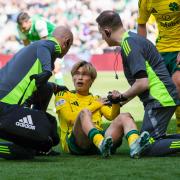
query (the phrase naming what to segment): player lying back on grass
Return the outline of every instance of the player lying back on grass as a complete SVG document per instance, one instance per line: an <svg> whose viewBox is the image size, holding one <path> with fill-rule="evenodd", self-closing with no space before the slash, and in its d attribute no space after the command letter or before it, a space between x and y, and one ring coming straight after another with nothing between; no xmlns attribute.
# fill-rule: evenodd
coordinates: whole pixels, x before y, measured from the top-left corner
<svg viewBox="0 0 180 180"><path fill-rule="evenodd" d="M130 150L130 157L138 157L148 144L149 135L147 132L143 132L140 136L135 123L131 117L130 113L124 113L120 114L120 107L119 103L113 103L111 107L107 105L110 102L106 98L102 98L97 96L93 96L89 91L89 90L97 75L96 69L92 65L92 64L85 61L80 61L73 66L71 73L75 89L76 90L71 92L67 91L60 91L56 96L55 102L56 106L56 110L60 121L60 134L61 144L63 151L68 152L72 154L79 155L97 154L101 154L105 157L108 157L110 154L115 153L117 147L121 145L123 136L126 135L129 144ZM111 121L112 121L109 127L105 130L102 126L102 116ZM112 91L112 98L116 99L120 94L116 91Z"/></svg>

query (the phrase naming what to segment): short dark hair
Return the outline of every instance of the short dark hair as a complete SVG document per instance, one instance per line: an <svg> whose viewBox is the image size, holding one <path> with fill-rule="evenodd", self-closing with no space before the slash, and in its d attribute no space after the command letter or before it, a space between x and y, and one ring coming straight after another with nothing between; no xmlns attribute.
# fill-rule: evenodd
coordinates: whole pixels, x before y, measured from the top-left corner
<svg viewBox="0 0 180 180"><path fill-rule="evenodd" d="M30 19L30 15L29 17L28 13L24 12L23 12L19 13L19 15L17 17L17 22L20 26L22 23L23 22Z"/></svg>
<svg viewBox="0 0 180 180"><path fill-rule="evenodd" d="M101 12L99 16L96 19L96 21L100 27L104 28L105 27L109 27L113 29L117 29L119 27L123 26L121 19L118 13L114 11L108 10Z"/></svg>

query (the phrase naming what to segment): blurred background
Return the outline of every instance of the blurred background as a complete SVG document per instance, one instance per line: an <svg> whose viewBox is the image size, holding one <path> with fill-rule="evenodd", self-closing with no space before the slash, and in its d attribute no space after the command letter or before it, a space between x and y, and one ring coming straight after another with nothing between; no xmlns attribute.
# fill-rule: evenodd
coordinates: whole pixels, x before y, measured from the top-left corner
<svg viewBox="0 0 180 180"><path fill-rule="evenodd" d="M74 40L73 45L68 53L64 58L63 64L60 70L63 75L63 82L71 88L73 88L69 71L73 64L81 59L92 62L98 71L98 78L95 84L92 88L93 93L104 95L111 89L116 89L123 91L128 88L122 72L121 56L118 56L118 63L115 68L114 64L116 57L114 49L107 47L107 44L103 41L101 36L98 32L97 25L95 20L99 13L104 10L115 10L120 14L125 28L137 32L137 25L136 21L138 13L138 0L40 0L0 0L0 67L4 66L7 61L20 49L24 46L18 36L16 20L19 13L23 11L27 12L31 16L37 14L39 14L53 22L57 25L66 25L70 27L74 35ZM142 108L137 99L134 101L125 106L125 111L132 111L137 119L142 119ZM148 26L148 38L154 43L156 36L156 25L152 19ZM117 70L120 77L117 81L114 77L114 70ZM134 107L138 107L140 110L134 110Z"/></svg>
<svg viewBox="0 0 180 180"><path fill-rule="evenodd" d="M124 27L131 30L136 31L136 25L138 2L137 0L41 0L43 1L35 0L0 0L0 52L6 54L12 54L18 51L23 46L18 37L16 19L18 14L23 11L27 12L31 16L36 14L40 14L44 17L55 23L57 25L68 25L71 29L74 35L74 42L73 46L70 51L70 54L77 54L87 59L91 54L101 54L110 50L107 46L102 40L100 35L97 31L97 25L95 20L99 13L104 10L116 10L120 15L123 21ZM148 35L152 41L154 41L155 35L154 36L155 30L152 26L150 26Z"/></svg>

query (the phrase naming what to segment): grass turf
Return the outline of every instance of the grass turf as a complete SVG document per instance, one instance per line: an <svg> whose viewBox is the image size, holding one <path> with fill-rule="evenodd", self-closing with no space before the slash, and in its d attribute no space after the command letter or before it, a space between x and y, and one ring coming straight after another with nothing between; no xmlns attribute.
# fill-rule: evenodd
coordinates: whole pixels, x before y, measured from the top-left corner
<svg viewBox="0 0 180 180"><path fill-rule="evenodd" d="M29 179L39 179L37 180L46 179L52 180L57 179L102 179L104 180L109 179L119 179L123 180L136 179L147 179L154 180L171 179L175 180L180 178L179 163L179 156L165 157L142 158L137 160L129 158L129 152L126 140L124 139L122 146L118 149L117 154L108 159L103 159L99 156L75 156L62 153L60 156L51 157L43 156L39 156L32 160L14 161L0 160L0 179L5 180L18 179L22 180ZM105 96L108 91L113 89L117 89L123 92L128 86L122 74L120 76L120 80L114 80L114 74L110 73L99 73L98 79L95 83L92 88L92 93L101 95ZM141 121L143 113L143 108L137 98L121 109L121 112L127 111L132 113L135 119L139 128L141 125ZM175 121L172 119L168 128L168 133L175 133ZM65 76L65 81L68 87L72 89L72 85L69 74ZM53 98L48 110L53 114ZM55 148L59 150L58 146Z"/></svg>
<svg viewBox="0 0 180 180"><path fill-rule="evenodd" d="M2 180L15 179L32 179L50 179L48 180L57 179L104 179L102 180L111 179L120 179L124 180L133 179L151 179L156 180L165 179L169 180L170 179L179 179L180 175L179 166L179 156L168 157L164 157L142 158L137 160L129 158L129 152L126 140L124 139L123 145L118 149L117 154L107 159L103 159L99 156L75 156L61 153L61 156L49 157L37 157L33 160L13 161L0 160L0 172ZM175 122L173 119L169 127L168 133L174 131L175 126ZM142 122L138 122L138 126L140 126Z"/></svg>

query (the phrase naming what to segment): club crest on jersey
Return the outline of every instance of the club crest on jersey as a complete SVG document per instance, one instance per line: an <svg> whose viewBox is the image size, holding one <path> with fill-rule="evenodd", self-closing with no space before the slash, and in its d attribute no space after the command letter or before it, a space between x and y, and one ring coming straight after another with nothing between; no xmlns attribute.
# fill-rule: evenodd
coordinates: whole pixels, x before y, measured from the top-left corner
<svg viewBox="0 0 180 180"><path fill-rule="evenodd" d="M56 102L56 106L59 106L65 104L66 101L64 99L60 99L60 100Z"/></svg>
<svg viewBox="0 0 180 180"><path fill-rule="evenodd" d="M179 6L176 2L173 2L169 4L169 7L171 11L178 11L180 7Z"/></svg>

